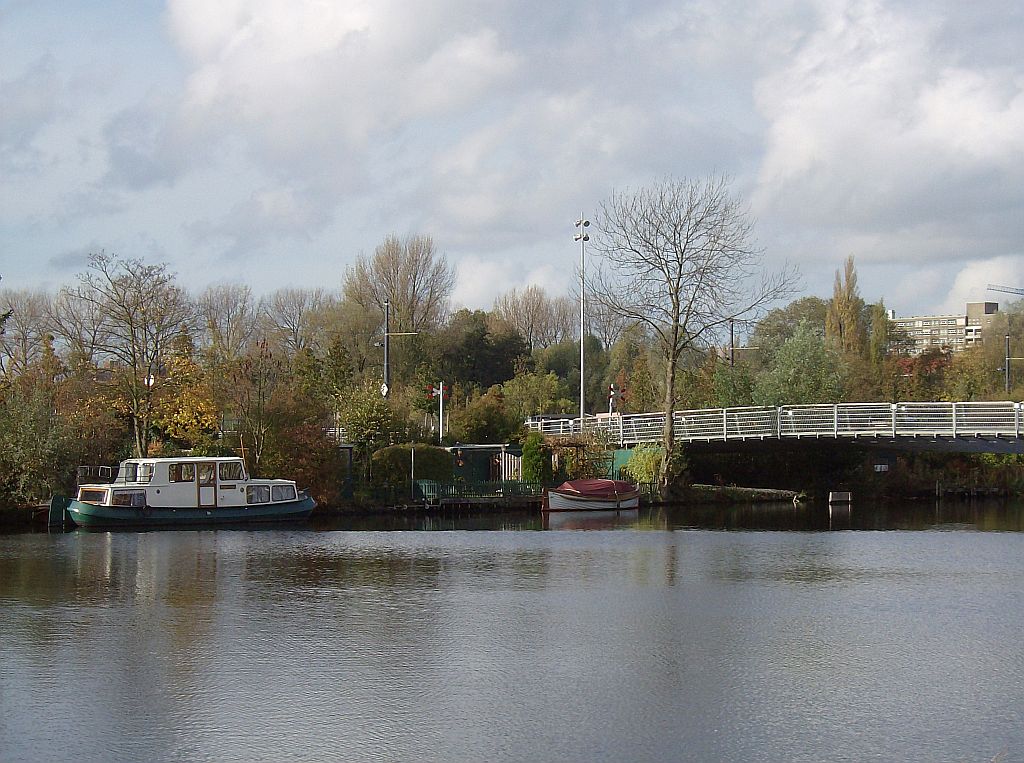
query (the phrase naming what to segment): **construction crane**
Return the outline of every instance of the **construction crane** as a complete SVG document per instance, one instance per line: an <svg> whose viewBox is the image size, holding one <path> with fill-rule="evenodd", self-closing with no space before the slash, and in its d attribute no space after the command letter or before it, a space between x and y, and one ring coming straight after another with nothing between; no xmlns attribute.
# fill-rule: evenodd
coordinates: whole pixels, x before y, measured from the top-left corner
<svg viewBox="0 0 1024 763"><path fill-rule="evenodd" d="M1020 295L1024 295L1024 289L1012 287L989 284L987 287L988 290Z"/></svg>

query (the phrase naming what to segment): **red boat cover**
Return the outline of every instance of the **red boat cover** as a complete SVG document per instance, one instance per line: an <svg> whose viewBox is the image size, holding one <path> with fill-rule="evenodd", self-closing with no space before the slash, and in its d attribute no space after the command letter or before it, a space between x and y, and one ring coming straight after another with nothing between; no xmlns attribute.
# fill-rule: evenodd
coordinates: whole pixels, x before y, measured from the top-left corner
<svg viewBox="0 0 1024 763"><path fill-rule="evenodd" d="M598 479L586 479L567 481L555 489L559 492L577 494L583 496L609 496L634 492L637 488L632 484L626 481L596 478Z"/></svg>

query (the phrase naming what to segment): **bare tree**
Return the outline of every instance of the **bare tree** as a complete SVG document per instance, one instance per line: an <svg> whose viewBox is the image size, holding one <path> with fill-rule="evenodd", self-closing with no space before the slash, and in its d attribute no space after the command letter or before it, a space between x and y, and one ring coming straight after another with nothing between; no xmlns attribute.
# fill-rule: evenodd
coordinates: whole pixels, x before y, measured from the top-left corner
<svg viewBox="0 0 1024 763"><path fill-rule="evenodd" d="M71 366L82 363L92 366L97 365L99 348L104 344L105 324L97 302L85 298L81 291L87 287L80 285L63 289L52 302L49 318L49 324L55 336L60 342Z"/></svg>
<svg viewBox="0 0 1024 763"><path fill-rule="evenodd" d="M591 305L587 317L589 333L599 340L605 350L609 350L623 334L631 324L630 320L619 313L612 310L604 303L598 302Z"/></svg>
<svg viewBox="0 0 1024 763"><path fill-rule="evenodd" d="M680 359L687 350L713 346L731 321L755 319L769 304L789 294L797 274L788 268L774 274L763 269L762 251L753 244L753 223L745 207L730 193L728 180L718 176L701 181L667 179L636 191L617 192L600 205L596 225L598 233L595 249L602 255L600 268L588 285L593 303L649 330L665 363L663 444L665 456L660 479L663 491L669 491L676 469L676 448L673 415L677 402L676 375Z"/></svg>
<svg viewBox="0 0 1024 763"><path fill-rule="evenodd" d="M63 290L64 297L75 304L79 313L96 315L103 326L97 331L99 352L115 361L112 378L119 391L131 422L135 455L139 457L146 455L150 441L155 398L166 383L163 373L164 361L174 339L193 327L194 307L165 264L151 265L135 259L121 260L105 253L90 255L88 270L78 276L79 288Z"/></svg>
<svg viewBox="0 0 1024 763"><path fill-rule="evenodd" d="M0 296L0 313L7 316L4 324L4 330L0 337L0 369L5 369L7 374L18 375L24 372L30 364L41 358L49 331L48 318L50 307L50 297L46 293L26 290L5 290Z"/></svg>
<svg viewBox="0 0 1024 763"><path fill-rule="evenodd" d="M550 305L550 313L548 322L540 337L540 346L547 346L565 341L579 339L579 304L578 297L560 296L552 298Z"/></svg>
<svg viewBox="0 0 1024 763"><path fill-rule="evenodd" d="M204 342L211 358L215 364L231 363L243 355L255 336L258 320L258 311L250 287L239 284L222 284L208 287L198 298L198 310L204 332Z"/></svg>
<svg viewBox="0 0 1024 763"><path fill-rule="evenodd" d="M376 249L372 258L360 256L354 265L347 270L343 286L344 297L359 304L366 310L374 309L382 314L385 301L390 301L393 331L418 331L434 327L441 323L447 309L447 301L454 287L455 273L444 255L436 251L433 241L429 236L410 236L404 239L389 235Z"/></svg>
<svg viewBox="0 0 1024 763"><path fill-rule="evenodd" d="M274 339L287 357L292 358L302 350L312 347L316 341L315 329L319 321L318 314L322 308L326 299L324 291L320 289L305 289L283 288L274 292L262 301L261 308L267 334Z"/></svg>
<svg viewBox="0 0 1024 763"><path fill-rule="evenodd" d="M514 288L497 298L494 303L493 312L512 327L525 339L530 350L541 345L541 336L547 332L552 317L551 304L544 289L535 285L528 285L521 291Z"/></svg>

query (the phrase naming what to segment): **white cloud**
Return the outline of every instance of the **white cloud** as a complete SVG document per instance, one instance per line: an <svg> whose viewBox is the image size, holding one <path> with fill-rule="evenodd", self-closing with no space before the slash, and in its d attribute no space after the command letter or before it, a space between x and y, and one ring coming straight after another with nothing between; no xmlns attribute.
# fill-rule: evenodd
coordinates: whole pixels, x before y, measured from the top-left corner
<svg viewBox="0 0 1024 763"><path fill-rule="evenodd" d="M820 233L814 251L839 258L852 251L861 262L891 262L894 257L926 261L979 258L1015 251L1021 226L1019 208L1024 196L1024 67L973 67L937 43L947 21L941 15L875 0L838 0L820 3L820 22L787 63L759 80L755 89L759 109L768 120L765 155L761 163L755 204L761 217L772 217L792 228L812 226Z"/></svg>
<svg viewBox="0 0 1024 763"><path fill-rule="evenodd" d="M942 308L944 312L954 313L962 311L966 302L990 301L1003 302L1019 300L1019 296L987 290L988 285L1008 286L1012 288L1024 288L1024 256L1001 256L968 263L957 273Z"/></svg>
<svg viewBox="0 0 1024 763"><path fill-rule="evenodd" d="M398 0L169 0L162 18L142 4L123 21L124 8L98 1L67 11L11 12L0 60L4 73L0 142L3 166L27 170L7 175L0 212L2 245L40 263L92 241L111 250L115 242L158 241L172 265L195 279L249 265L254 281L321 284L389 233L429 233L459 266L457 301L483 308L506 289L537 282L553 294L569 291L578 254L572 243L572 221L613 191L669 176L734 175L736 192L750 196L769 258L803 261L808 291L827 295L834 270L849 253L856 256L863 284L875 284L895 309L930 309L945 299L955 274L974 263L1018 256L1024 227L1024 69L1018 51L1024 15L1002 2L933 0L726 0L477 4L438 0L411 6ZM89 43L81 28L110 31ZM67 29L41 45L39 32Z"/></svg>

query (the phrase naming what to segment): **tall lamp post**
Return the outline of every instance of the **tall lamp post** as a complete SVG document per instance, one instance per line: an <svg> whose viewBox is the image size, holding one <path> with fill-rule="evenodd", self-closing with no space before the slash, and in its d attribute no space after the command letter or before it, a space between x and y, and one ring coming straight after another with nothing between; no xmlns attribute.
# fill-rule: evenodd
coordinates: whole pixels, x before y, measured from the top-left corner
<svg viewBox="0 0 1024 763"><path fill-rule="evenodd" d="M584 423L585 409L584 349L585 331L585 256L586 242L590 240L586 229L591 224L581 212L580 218L575 222L575 226L578 230L573 239L580 242L581 249L580 260L580 391L580 433L582 436Z"/></svg>

